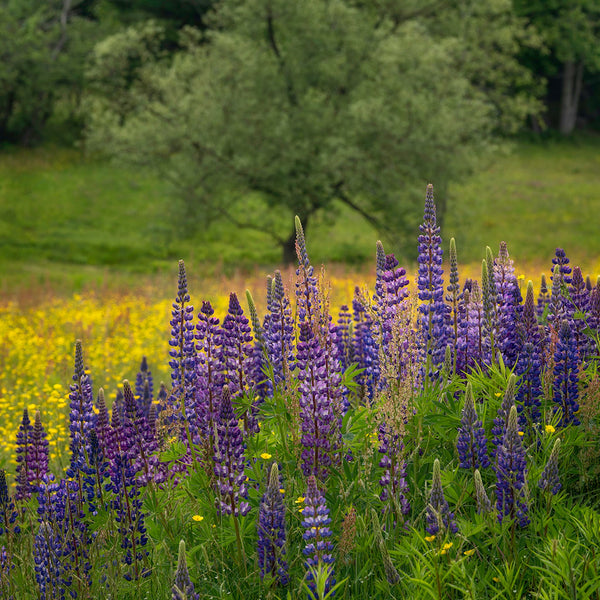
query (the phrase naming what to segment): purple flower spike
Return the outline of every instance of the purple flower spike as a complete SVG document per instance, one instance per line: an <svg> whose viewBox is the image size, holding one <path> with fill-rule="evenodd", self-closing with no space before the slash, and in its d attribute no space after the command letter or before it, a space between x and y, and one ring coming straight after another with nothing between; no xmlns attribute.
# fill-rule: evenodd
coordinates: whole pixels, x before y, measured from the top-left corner
<svg viewBox="0 0 600 600"><path fill-rule="evenodd" d="M174 583L172 589L172 600L199 600L199 594L195 592L194 586L190 578L187 563L185 542L180 539L178 553L178 563L174 579Z"/></svg>
<svg viewBox="0 0 600 600"><path fill-rule="evenodd" d="M454 520L454 513L450 512L448 503L445 498L442 487L440 465L439 461L436 457L434 461L432 483L426 514L427 525L426 530L430 535L442 534L448 531L455 533L459 530Z"/></svg>
<svg viewBox="0 0 600 600"><path fill-rule="evenodd" d="M561 443L560 439L556 439L550 454L549 458L538 483L539 488L545 492L555 495L561 489L561 485L559 477L558 458Z"/></svg>
<svg viewBox="0 0 600 600"><path fill-rule="evenodd" d="M496 456L496 450L502 443L505 433L511 408L514 404L515 400L516 380L516 376L512 373L508 380L507 385L502 402L498 410L497 415L494 419L491 433L492 433L492 440L493 444L490 450L493 457Z"/></svg>
<svg viewBox="0 0 600 600"><path fill-rule="evenodd" d="M143 356L139 371L136 376L135 389L135 393L139 411L147 418L153 398L153 387L154 387L152 374L148 367L147 358Z"/></svg>
<svg viewBox="0 0 600 600"><path fill-rule="evenodd" d="M302 453L302 467L305 475L315 475L321 480L326 480L331 465L338 462L341 439L340 419L336 414L336 402L341 398L340 389L341 378L339 373L331 369L327 354L307 322L301 322L300 327L300 334L297 351L298 378L300 382L300 412L302 435L301 442L304 449Z"/></svg>
<svg viewBox="0 0 600 600"><path fill-rule="evenodd" d="M285 521L285 510L282 486L277 464L274 463L271 468L267 489L260 502L258 522L258 545L257 549L259 566L262 580L267 574L281 585L287 585L289 579L287 563L284 558L286 553L285 544L286 540Z"/></svg>
<svg viewBox="0 0 600 600"><path fill-rule="evenodd" d="M440 229L436 222L436 211L433 194L433 187L430 183L427 188L423 223L419 227L421 234L418 238L419 245L418 265L418 297L421 302L418 310L421 314L420 323L420 328L426 363L426 370L435 373L444 361L445 351L449 336L449 308L444 302L444 297L441 238L439 234Z"/></svg>
<svg viewBox="0 0 600 600"><path fill-rule="evenodd" d="M318 489L316 478L311 475L308 479L308 485L305 500L302 525L305 529L303 537L306 543L303 553L306 557L305 566L307 570L306 579L311 592L316 593L316 585L312 574L309 569L316 568L320 565L330 566L329 576L326 583L325 590L326 595L335 584L335 580L333 576L333 544L330 540L332 533L328 526L331 521L324 497Z"/></svg>
<svg viewBox="0 0 600 600"><path fill-rule="evenodd" d="M476 413L471 382L468 381L465 396L465 404L462 412L461 425L457 441L457 446L461 468L471 469L484 468L488 467L490 463L487 454L487 442L485 436L485 431Z"/></svg>
<svg viewBox="0 0 600 600"><path fill-rule="evenodd" d="M197 391L198 396L196 401L200 433L203 438L208 441L208 452L211 456L214 451L214 427L218 419L221 390L224 383L222 347L222 331L219 325L219 319L214 316L214 310L210 302L204 300L199 314L196 334L198 357L198 379L201 383Z"/></svg>
<svg viewBox="0 0 600 600"><path fill-rule="evenodd" d="M505 363L509 368L513 367L519 354L519 343L517 335L517 325L522 299L517 279L514 273L513 261L509 257L506 242L501 242L498 258L494 262L494 276L497 295L498 309L498 347L502 354Z"/></svg>
<svg viewBox="0 0 600 600"><path fill-rule="evenodd" d="M251 328L235 293L231 293L229 302L228 313L225 317L222 326L222 354L226 372L226 380L228 384L232 400L234 403L250 390L249 380L252 358L252 341ZM244 428L244 434L258 433L258 423L256 418L257 408L253 406L253 410L247 411L243 414Z"/></svg>
<svg viewBox="0 0 600 600"><path fill-rule="evenodd" d="M16 480L17 480L15 500L28 500L31 496L31 491L29 483L30 479L29 473L30 467L30 460L33 430L26 407L23 411L23 417L17 434L16 447L17 461Z"/></svg>
<svg viewBox="0 0 600 600"><path fill-rule="evenodd" d="M296 286L296 295L297 309L299 322L307 322L311 324L317 319L320 312L320 298L317 283L317 279L314 275L314 269L310 262L307 252L306 243L302 226L300 219L296 216L295 220L296 234L296 251L299 263L296 273L297 277Z"/></svg>
<svg viewBox="0 0 600 600"><path fill-rule="evenodd" d="M194 342L194 307L190 304L184 261L179 260L178 294L175 301L172 305L171 336L169 343L171 349L169 353L171 359L169 363L171 370L172 392L169 402L174 409L180 412L179 418L187 420L193 428L196 422L195 413L195 395L197 384L197 373L196 368L197 360Z"/></svg>
<svg viewBox="0 0 600 600"><path fill-rule="evenodd" d="M384 473L379 482L381 487L380 500L387 503L384 511L393 513L398 512L393 508L398 507L402 516L406 516L410 511L410 503L407 497L408 493L408 485L406 479L406 464L402 456L404 445L400 434L391 432L384 422L378 428L379 452L383 455L379 463L380 467L384 469Z"/></svg>
<svg viewBox="0 0 600 600"><path fill-rule="evenodd" d="M521 342L521 346L515 371L520 378L521 384L517 393L518 409L520 413L520 421L522 425L538 423L540 419L540 410L542 389L541 378L542 365L540 328L537 321L533 292L533 285L530 280L528 283L525 301L523 306L521 322L519 328L519 335Z"/></svg>
<svg viewBox="0 0 600 600"><path fill-rule="evenodd" d="M28 474L30 489L31 492L36 492L44 477L48 472L49 456L47 435L41 422L41 417L39 411L36 411L32 437L32 441L30 449Z"/></svg>
<svg viewBox="0 0 600 600"><path fill-rule="evenodd" d="M220 409L215 447L214 470L221 514L246 515L250 509L247 499L246 477L244 471L244 445L241 431L232 406L228 388L224 386Z"/></svg>
<svg viewBox="0 0 600 600"><path fill-rule="evenodd" d="M0 469L0 536L4 534L8 536L14 533L19 533L20 528L14 524L18 516L13 498L9 494L6 478L6 473L4 469Z"/></svg>
<svg viewBox="0 0 600 600"><path fill-rule="evenodd" d="M517 523L524 528L529 522L527 515L528 509L525 493L526 463L525 451L522 444L518 429L516 408L513 404L510 410L507 427L504 434L502 443L499 447L497 453L496 473L497 479L496 489L497 495L498 519L501 523L506 516Z"/></svg>
<svg viewBox="0 0 600 600"><path fill-rule="evenodd" d="M565 320L560 322L559 336L554 356L554 394L553 399L555 403L554 412L560 411L561 416L559 425L564 427L569 424L579 425L577 414L579 410L578 398L579 368L579 360L576 340L569 321Z"/></svg>

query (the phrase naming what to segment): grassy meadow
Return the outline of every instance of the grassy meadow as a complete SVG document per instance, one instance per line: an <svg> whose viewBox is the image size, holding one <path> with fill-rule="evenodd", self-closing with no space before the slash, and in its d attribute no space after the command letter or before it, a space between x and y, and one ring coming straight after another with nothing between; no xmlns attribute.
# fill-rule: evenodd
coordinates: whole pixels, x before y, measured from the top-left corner
<svg viewBox="0 0 600 600"><path fill-rule="evenodd" d="M287 314L267 305L266 277L276 269L279 251L258 235L240 235L225 225L180 237L171 218L180 209L159 180L61 148L7 151L0 158L0 464L6 471L8 498L0 494L0 597L21 600L56 597L140 599L249 598L280 599L371 598L600 600L600 374L596 347L582 341L575 367L566 333L544 312L539 315L545 341L521 346L521 353L541 351L536 405L522 398L529 371L488 354L467 368L445 361L435 377L423 377L422 351L412 332L416 327L416 264L406 264L409 297L386 308L374 298L376 231L343 210L335 223L324 216L307 231L307 246L318 284L307 270L282 269L282 280L291 305ZM505 240L516 268L506 270L525 298L528 278L538 294L540 272L549 277L555 247L564 247L571 262L593 277L600 274L600 238L596 233L600 203L600 140L585 138L569 142L521 143L480 174L450 190L442 234L445 261L450 237L457 239L460 278L479 278L486 245L497 255L499 241ZM293 376L278 363L267 343L261 350L267 358L257 376L250 341L243 342L245 381L238 392L223 391L223 381L205 371L211 355L203 344L193 393L202 398L213 388L221 408L218 416L203 408L190 418L185 340L191 330L210 338L207 300L222 324L251 318L244 290L251 289L261 324L266 313L291 316L313 306L312 328L286 321L297 366ZM38 410L48 443L49 466L56 479L32 479L39 489L13 501L24 488L14 475L23 458L23 409L32 420ZM364 291L359 302L375 324L350 330L338 316L341 303L351 305L356 284ZM310 413L310 377L330 389L334 403L322 413ZM154 378L152 391L128 390L125 378L134 386L144 356ZM310 446L306 422L321 420L332 436ZM116 446L92 451L90 427L114 436ZM326 356L329 315L338 326L339 357ZM456 436L470 427L473 463L467 466ZM577 400L558 395L568 376L577 378ZM474 444L483 429L492 464L486 465ZM185 259L189 299L176 272L179 258ZM317 571L307 574L310 539L315 541ZM244 454L223 459L243 435ZM99 395L100 387L113 414L110 427ZM86 449L77 458L68 445L74 438ZM245 316L237 313L229 293L237 293ZM402 272L391 265L386 276L402 282ZM314 452L315 487L305 453ZM353 352L360 369L341 362ZM83 357L74 356L75 339L82 341ZM193 429L200 418L209 420L206 430ZM168 398L158 396L161 381L168 387ZM141 405L163 411L151 418ZM184 320L185 308L193 305L191 320ZM51 503L68 508L52 513ZM328 409L340 419L326 421Z"/></svg>

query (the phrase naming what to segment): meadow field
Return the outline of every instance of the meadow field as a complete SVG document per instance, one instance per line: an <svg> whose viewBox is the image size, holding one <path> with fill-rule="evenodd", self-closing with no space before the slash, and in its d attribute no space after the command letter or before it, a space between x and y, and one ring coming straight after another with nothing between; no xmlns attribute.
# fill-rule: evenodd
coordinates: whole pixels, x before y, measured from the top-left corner
<svg viewBox="0 0 600 600"><path fill-rule="evenodd" d="M391 253L376 247L377 233L350 213L313 223L306 239L299 233L300 266L277 271L278 252L257 235L241 236L224 226L179 237L167 215L178 210L162 182L62 149L19 150L0 156L0 455L6 479L0 475L0 595L4 598L327 598L600 598L600 469L600 377L598 370L600 239L596 234L600 194L600 141L580 138L574 142L523 143L480 175L451 189L440 241L430 211L414 237L422 260L397 264ZM456 238L458 261L450 265L449 238ZM539 282L543 272L549 287L544 295ZM509 257L498 245L507 242Z"/></svg>

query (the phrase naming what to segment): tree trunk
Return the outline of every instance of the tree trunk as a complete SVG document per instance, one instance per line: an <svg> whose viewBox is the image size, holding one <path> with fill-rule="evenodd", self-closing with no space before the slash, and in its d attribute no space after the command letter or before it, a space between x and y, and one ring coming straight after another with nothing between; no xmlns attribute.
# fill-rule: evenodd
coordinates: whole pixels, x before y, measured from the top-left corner
<svg viewBox="0 0 600 600"><path fill-rule="evenodd" d="M582 62L567 61L564 65L563 74L560 117L559 128L560 134L569 135L574 130L577 118L579 101L581 92L584 66Z"/></svg>

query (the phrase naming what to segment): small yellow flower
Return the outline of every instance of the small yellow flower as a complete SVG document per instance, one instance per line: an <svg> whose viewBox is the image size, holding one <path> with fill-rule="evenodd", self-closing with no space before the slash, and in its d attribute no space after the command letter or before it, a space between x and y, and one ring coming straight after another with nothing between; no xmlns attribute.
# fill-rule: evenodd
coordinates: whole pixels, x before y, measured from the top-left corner
<svg viewBox="0 0 600 600"><path fill-rule="evenodd" d="M301 504L300 503L304 502L305 499L306 498L301 496L295 500L296 505L297 504Z"/></svg>
<svg viewBox="0 0 600 600"><path fill-rule="evenodd" d="M443 550L445 551L449 549L453 546L453 543L451 542L447 543L446 542L443 546Z"/></svg>
<svg viewBox="0 0 600 600"><path fill-rule="evenodd" d="M281 494L285 494L285 489L281 488L280 487L279 491Z"/></svg>
<svg viewBox="0 0 600 600"><path fill-rule="evenodd" d="M464 555L466 556L470 556L474 554L475 550L476 549L471 549L464 551Z"/></svg>
<svg viewBox="0 0 600 600"><path fill-rule="evenodd" d="M498 577L493 577L493 581L498 582L500 581Z"/></svg>
<svg viewBox="0 0 600 600"><path fill-rule="evenodd" d="M434 535L429 535L431 536L427 536L424 538L427 542L431 542L434 541L436 536Z"/></svg>
<svg viewBox="0 0 600 600"><path fill-rule="evenodd" d="M522 274L520 274L519 276L518 274L518 279L520 279L520 280L525 278L526 277Z"/></svg>
<svg viewBox="0 0 600 600"><path fill-rule="evenodd" d="M200 515L194 515L193 514L192 519L197 522L202 522L200 521L204 520L204 517Z"/></svg>
<svg viewBox="0 0 600 600"><path fill-rule="evenodd" d="M271 458L273 456L270 454L265 452L260 455L260 456L262 459L267 460Z"/></svg>
<svg viewBox="0 0 600 600"><path fill-rule="evenodd" d="M545 428L546 433L551 434L555 432L555 427L554 427L551 425L546 425Z"/></svg>
<svg viewBox="0 0 600 600"><path fill-rule="evenodd" d="M519 431L517 432L519 436L523 436L524 434L524 432L523 431Z"/></svg>
<svg viewBox="0 0 600 600"><path fill-rule="evenodd" d="M497 392L496 391L495 396L498 397L502 396L502 393L501 392Z"/></svg>
<svg viewBox="0 0 600 600"><path fill-rule="evenodd" d="M302 513L304 510L304 508L299 508L299 513Z"/></svg>

